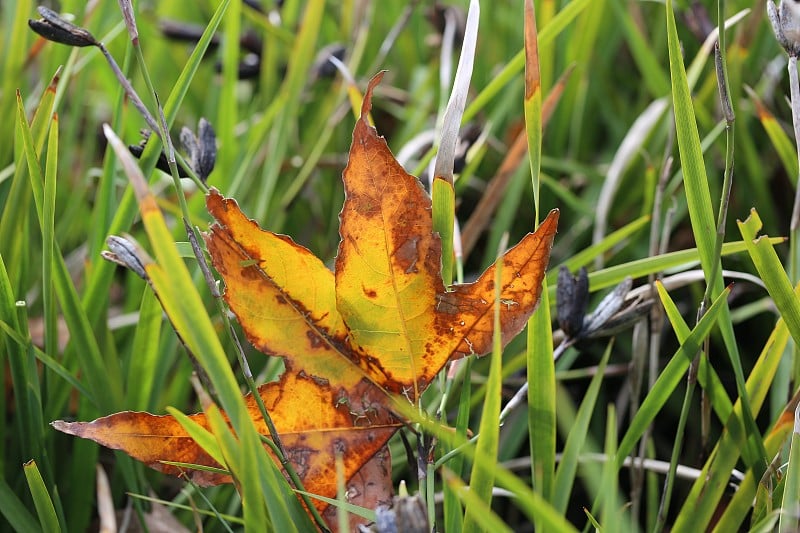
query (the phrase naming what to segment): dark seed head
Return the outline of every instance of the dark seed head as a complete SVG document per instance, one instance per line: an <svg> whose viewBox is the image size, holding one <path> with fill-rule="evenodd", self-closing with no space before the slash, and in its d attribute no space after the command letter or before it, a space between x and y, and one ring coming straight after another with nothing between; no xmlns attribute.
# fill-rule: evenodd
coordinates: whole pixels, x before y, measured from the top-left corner
<svg viewBox="0 0 800 533"><path fill-rule="evenodd" d="M588 303L588 275L585 268L581 268L577 276L573 276L566 267L562 266L559 271L557 289L557 314L559 325L566 335L571 338L579 336L583 329L585 315Z"/></svg>
<svg viewBox="0 0 800 533"><path fill-rule="evenodd" d="M62 18L55 12L44 6L39 6L37 10L43 19L36 20L30 19L28 22L29 27L38 34L48 40L62 44L79 47L95 46L100 45L88 30L78 27Z"/></svg>

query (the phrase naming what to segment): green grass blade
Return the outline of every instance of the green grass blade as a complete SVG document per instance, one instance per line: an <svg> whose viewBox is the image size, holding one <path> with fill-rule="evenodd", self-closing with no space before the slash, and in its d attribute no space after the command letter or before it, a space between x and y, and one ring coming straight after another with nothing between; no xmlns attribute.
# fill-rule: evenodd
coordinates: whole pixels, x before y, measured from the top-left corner
<svg viewBox="0 0 800 533"><path fill-rule="evenodd" d="M540 176L542 149L542 90L538 50L538 33L536 25L535 11L532 0L527 0L524 4L525 93L523 103L528 150L528 157L530 166L534 200L535 221L538 225L539 217Z"/></svg>
<svg viewBox="0 0 800 533"><path fill-rule="evenodd" d="M455 204L455 192L452 184L443 179L438 178L433 181L432 200L432 210L433 230L439 233L442 245L442 278L446 287L452 285L454 272L454 256L453 251Z"/></svg>
<svg viewBox="0 0 800 533"><path fill-rule="evenodd" d="M717 533L738 530L747 516L754 514L753 505L754 500L764 487L760 479L755 479L753 471L748 470L738 489L726 506L725 510L715 527ZM796 394L783 411L765 438L765 447L770 454L777 454L784 446L792 430L794 412L798 404L798 395ZM784 323L779 321L772 333L764 352L781 353L786 347L789 337L788 331ZM768 354L764 360L773 359Z"/></svg>
<svg viewBox="0 0 800 533"><path fill-rule="evenodd" d="M8 523L15 531L23 532L30 532L34 533L42 530L36 519L30 512L25 505L19 498L17 494L8 484L4 478L0 478L0 513L6 519Z"/></svg>
<svg viewBox="0 0 800 533"><path fill-rule="evenodd" d="M44 181L42 239L42 281L45 333L45 353L53 355L58 354L58 310L56 304L52 273L56 248L55 237L55 217L58 156L58 115L54 113L50 126L48 140Z"/></svg>
<svg viewBox="0 0 800 533"><path fill-rule="evenodd" d="M464 531L487 531L507 533L514 531L507 525L492 511L491 506L482 499L472 490L466 486L462 480L451 472L445 467L442 471L443 478L448 487L462 500L466 508L472 510L472 513L467 516L471 519L464 524Z"/></svg>
<svg viewBox="0 0 800 533"><path fill-rule="evenodd" d="M486 513L484 507L491 507L492 491L494 484L494 470L497 460L499 437L499 420L502 392L502 356L503 352L500 316L502 279L501 274L503 263L500 257L495 264L494 332L489 374L487 380L478 439L476 445L475 458L470 479L470 493L475 496L475 501L482 502L482 507L466 503L463 530L469 532L480 530L479 515Z"/></svg>
<svg viewBox="0 0 800 533"><path fill-rule="evenodd" d="M464 365L463 372L464 377L459 396L458 412L456 420L456 432L462 439L466 439L470 415L471 385L471 378L472 358L465 358L463 363L458 363ZM443 489L444 495L444 530L459 532L463 529L463 510L458 496L451 483L444 483ZM457 454L445 463L448 469L452 474L461 478L463 470L464 459L462 454ZM444 443L443 452L449 452L453 449L449 443Z"/></svg>
<svg viewBox="0 0 800 533"><path fill-rule="evenodd" d="M272 522L276 517L267 514L267 510L262 495L258 493L260 485L256 477L255 468L246 462L253 454L238 442L216 405L210 405L205 410L209 424L225 459L223 463L228 467L239 483L239 489L242 499L245 525L246 531L255 530L258 525L267 530L278 530L278 524Z"/></svg>
<svg viewBox="0 0 800 533"><path fill-rule="evenodd" d="M28 483L39 520L43 530L48 532L57 533L61 531L61 526L57 517L52 500L41 475L35 462L32 461L27 463L23 466Z"/></svg>
<svg viewBox="0 0 800 533"><path fill-rule="evenodd" d="M566 438L558 468L556 472L551 500L554 508L561 513L566 513L576 474L578 469L579 457L587 437L592 415L594 411L601 385L605 376L605 368L611 353L613 343L609 343L579 407L577 415Z"/></svg>
<svg viewBox="0 0 800 533"><path fill-rule="evenodd" d="M221 404L241 444L233 456L226 453L227 462L233 469L242 468L238 477L245 499L251 492L267 500L271 518L282 525L288 517L299 525L304 518L309 525L308 518L292 495L287 501L285 495L291 492L285 479L279 474L275 465L267 456L245 406L236 381L209 316L184 262L181 258L161 212L138 166L120 139L107 127L105 133L136 191L144 224L157 262L144 266L165 310L177 332L207 372L218 395ZM245 521L255 520L261 515L260 506L254 503L249 512L253 514ZM220 442L224 452L231 443Z"/></svg>
<svg viewBox="0 0 800 533"><path fill-rule="evenodd" d="M339 500L322 496L304 491L296 490L295 492L309 497L310 498L326 502L332 506L340 508L346 511L346 512L363 518L370 522L374 522L376 519L376 514L374 510L368 509L345 502L340 502Z"/></svg>
<svg viewBox="0 0 800 533"><path fill-rule="evenodd" d="M794 145L792 141L776 118L766 107L753 91L748 91L753 102L755 104L757 116L769 138L783 166L787 176L791 180L795 182L800 171Z"/></svg>
<svg viewBox="0 0 800 533"><path fill-rule="evenodd" d="M22 136L21 124L17 123L15 130L15 149L14 172L7 196L0 212L0 251L10 264L22 266L26 260L24 248L26 241L24 234L27 230L27 223L30 210L30 182L26 179L27 166L25 162L24 140ZM42 151L51 119L57 85L59 78L55 76L42 95L31 122L31 132L37 154ZM21 268L19 272L11 272L12 286L17 286L23 273Z"/></svg>
<svg viewBox="0 0 800 533"><path fill-rule="evenodd" d="M672 82L673 107L675 115L676 133L679 149L681 165L694 237L697 244L700 261L704 271L709 278L709 283L714 282L710 277L718 258L714 257L714 237L716 228L700 140L694 112L694 108L684 68L671 0L666 1L670 69Z"/></svg>
<svg viewBox="0 0 800 533"><path fill-rule="evenodd" d="M741 400L737 400L732 413L725 424L725 429L706 463L700 476L694 483L674 524L673 531L701 529L706 527L717 509L718 502L723 495L730 478L730 472L736 465L746 443L746 439L741 420L742 407ZM759 409L763 403L779 365L788 339L788 331L782 319L772 332L748 378L747 387L754 409ZM752 469L747 473L760 481L762 473L761 469ZM755 491L750 493L749 500L745 497L747 507L751 507ZM797 293L800 297L800 287Z"/></svg>
<svg viewBox="0 0 800 533"><path fill-rule="evenodd" d="M14 13L10 28L6 27L7 32L4 33L2 58L0 60L2 67L2 79L0 89L0 116L7 117L13 116L14 100L10 97L24 80L23 72L31 36L26 23L27 19L33 11L32 7L33 3L29 0L20 0L14 3ZM11 136L13 133L10 128L4 128L0 138L0 162L6 163L11 154L13 145Z"/></svg>
<svg viewBox="0 0 800 533"><path fill-rule="evenodd" d="M640 278L666 270L672 270L687 269L696 264L700 258L696 247L685 250L677 251L642 259L633 260L622 264L609 267L590 273L589 277L591 290L596 291L616 285L627 277ZM723 256L746 252L747 248L743 240L724 244L722 251ZM550 301L555 301L555 284L549 286ZM778 244L785 242L785 238L769 238L769 243Z"/></svg>
<svg viewBox="0 0 800 533"><path fill-rule="evenodd" d="M532 462L533 482L534 489L546 500L550 501L554 494L552 489L555 469L556 441L556 387L551 320L546 281L543 281L543 290L539 305L528 322L527 349L527 380L529 385L528 398L528 429Z"/></svg>
<svg viewBox="0 0 800 533"><path fill-rule="evenodd" d="M551 500L555 466L556 443L555 402L555 371L550 310L548 299L547 283L544 279L541 301L528 323L526 368L528 386L528 436L531 453L531 466L533 477L533 487L546 500ZM539 59L539 40L533 2L529 0L524 3L525 90L523 104L534 207L534 221L538 225L540 213L540 181L543 121L542 112L542 89Z"/></svg>
<svg viewBox="0 0 800 533"><path fill-rule="evenodd" d="M225 465L225 460L219 442L211 432L196 422L187 415L174 408L168 407L167 410L182 426L193 440L220 465Z"/></svg>
<svg viewBox="0 0 800 533"><path fill-rule="evenodd" d="M57 244L54 243L53 261L53 285L71 334L71 340L81 361L83 370L94 396L100 403L97 408L112 410L121 403L119 381L119 374L104 364L99 347L88 320L79 302L77 293ZM35 148L31 130L26 119L21 99L18 94L18 121L21 127L32 191L40 226L44 228L44 181Z"/></svg>
<svg viewBox="0 0 800 533"><path fill-rule="evenodd" d="M708 335L721 311L730 289L725 289L717 298L689 335L661 373L629 425L619 445L616 457L617 468L621 467L623 459L632 451L635 444L654 419L656 415L666 403L670 396L684 376L692 359L699 350L703 341Z"/></svg>
<svg viewBox="0 0 800 533"><path fill-rule="evenodd" d="M601 497L601 522L604 530L611 531L623 531L622 525L621 506L617 496L619 490L618 481L619 477L612 461L606 461L603 467L603 493ZM616 454L618 438L617 433L617 419L614 405L610 404L607 408L606 425L606 434L604 450L607 457L614 457Z"/></svg>
<svg viewBox="0 0 800 533"><path fill-rule="evenodd" d="M800 530L800 405L795 410L794 424L790 448L788 466L785 475L786 484L785 484L782 502L782 511L778 528L779 533L788 533Z"/></svg>
<svg viewBox="0 0 800 533"><path fill-rule="evenodd" d="M131 410L146 410L150 408L150 399L153 392L153 387L158 361L161 336L162 316L162 309L160 304L152 291L146 288L143 293L141 303L138 309L138 320L131 348L130 362L126 372L127 380L126 390L127 396L126 401Z"/></svg>
<svg viewBox="0 0 800 533"><path fill-rule="evenodd" d="M705 391L707 398L720 421L727 421L732 411L733 406L727 393L718 375L709 362L708 357L704 356L700 358L697 376L697 380ZM657 283L657 289L668 318L679 342L684 343L691 333L691 329L685 321L674 302L661 283Z"/></svg>
<svg viewBox="0 0 800 533"><path fill-rule="evenodd" d="M222 176L230 176L234 174L236 150L235 130L238 120L238 111L236 90L239 84L238 72L240 57L240 46L239 39L224 39L222 51L222 80L220 92L220 101L216 123L221 146L227 147L220 152L217 164L218 174ZM229 3L222 29L226 35L241 35L242 0L234 0Z"/></svg>
<svg viewBox="0 0 800 533"><path fill-rule="evenodd" d="M795 295L784 268L774 248L766 237L756 237L762 226L761 221L756 210L754 208L747 219L743 222L738 222L739 228L751 258L758 272L781 315L785 321L795 343L800 344L800 303Z"/></svg>
<svg viewBox="0 0 800 533"><path fill-rule="evenodd" d="M684 184L693 234L698 247L701 265L711 289L708 294L714 298L724 289L720 271L720 258L716 256L716 228L703 155L691 96L682 57L671 0L666 1L667 30L673 102L677 138ZM726 302L720 322L720 329L736 379L737 390L743 402L745 426L749 434L758 435L746 389L740 355L730 319L730 315ZM765 469L767 457L761 441L754 439Z"/></svg>
<svg viewBox="0 0 800 533"><path fill-rule="evenodd" d="M497 485L510 491L516 496L509 501L520 509L529 520L541 526L544 531L554 531L565 532L576 531L569 521L538 494L532 490L527 481L521 479L499 464L494 467L494 475ZM457 449L474 463L476 459L475 447L464 436L454 433L440 424L428 418L422 418L415 407L400 402L395 405L401 415L424 428L426 432L434 435L440 440L447 443L452 448Z"/></svg>

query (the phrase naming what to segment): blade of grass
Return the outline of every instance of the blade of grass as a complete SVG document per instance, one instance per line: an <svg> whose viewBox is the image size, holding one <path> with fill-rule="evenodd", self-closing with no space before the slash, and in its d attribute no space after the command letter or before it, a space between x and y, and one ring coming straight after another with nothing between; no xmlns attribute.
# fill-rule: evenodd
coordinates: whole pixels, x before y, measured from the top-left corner
<svg viewBox="0 0 800 533"><path fill-rule="evenodd" d="M558 468L556 472L551 500L554 508L562 513L566 512L578 468L579 457L583 449L599 393L601 385L605 377L605 369L612 350L613 342L608 345L584 396L574 421L566 438Z"/></svg>
<svg viewBox="0 0 800 533"><path fill-rule="evenodd" d="M760 480L756 480L751 469L746 474L715 527L714 532L724 532L738 529L746 517L753 509L754 500L764 487ZM798 392L788 403L767 435L765 441L765 446L769 453L776 454L782 449L793 428L794 413L800 402L800 392ZM788 330L783 322L779 321L768 341L769 347L765 346L763 353L770 351L779 353L784 350L789 338Z"/></svg>
<svg viewBox="0 0 800 533"><path fill-rule="evenodd" d="M55 228L56 186L57 181L59 124L58 115L54 112L49 130L44 180L44 191L41 233L42 233L42 299L44 315L45 353L56 356L58 352L58 312L53 284L52 274L56 247L54 234Z"/></svg>
<svg viewBox="0 0 800 533"><path fill-rule="evenodd" d="M126 394L127 394L126 403L131 410L149 410L151 400L161 337L162 311L161 307L153 292L146 288L143 292L141 303L139 307L137 324L132 343L130 361L125 373L127 377Z"/></svg>
<svg viewBox="0 0 800 533"><path fill-rule="evenodd" d="M548 300L547 281L543 280L542 296L538 307L528 321L527 350L528 416L528 433L531 455L531 466L534 488L547 501L551 501L555 467L556 437L555 408L555 373L550 308ZM524 4L523 16L524 20L525 86L523 103L528 153L534 202L534 221L538 225L540 211L540 179L543 127L541 77L539 67L539 48L535 12L532 0L527 0Z"/></svg>
<svg viewBox="0 0 800 533"><path fill-rule="evenodd" d="M618 472L611 461L606 461L603 468L603 476L601 500L602 505L600 514L603 529L609 531L624 531L621 513L621 506L618 500L619 487L618 482ZM616 412L612 403L607 406L606 425L606 434L604 450L607 457L615 457L618 441Z"/></svg>
<svg viewBox="0 0 800 533"><path fill-rule="evenodd" d="M35 364L31 365L27 358L31 345L26 324L22 324L14 291L6 267L4 257L0 254L0 322L7 324L10 331L5 331L9 338L2 336L3 355L2 362L8 365L17 414L8 426L2 428L17 434L21 449L38 455L40 448L38 436L42 433L41 426L36 423L38 385ZM13 339L18 341L16 349L12 343ZM37 411L41 414L41 405ZM40 415L39 424L43 424Z"/></svg>
<svg viewBox="0 0 800 533"><path fill-rule="evenodd" d="M616 285L627 277L636 278L643 277L666 270L672 270L680 268L689 268L700 259L697 248L692 248L675 252L671 252L647 258L630 261L623 264L605 268L589 274L590 285L592 292ZM740 241L723 244L722 255L724 256L743 252L747 250L745 243ZM770 238L769 242L778 245L786 240L782 238ZM548 293L552 302L555 297L555 286L551 286Z"/></svg>
<svg viewBox="0 0 800 533"><path fill-rule="evenodd" d="M743 222L737 221L741 233L751 258L757 270L776 306L781 317L785 320L790 333L796 344L800 344L800 303L795 295L784 268L774 248L767 237L756 237L762 226L761 220L756 210L752 209L748 218Z"/></svg>
<svg viewBox="0 0 800 533"><path fill-rule="evenodd" d="M528 419L528 428L534 489L548 502L553 496L553 486L555 467L556 441L555 369L549 299L546 280L543 280L543 290L538 307L528 322L527 345L527 382L529 386L527 407Z"/></svg>
<svg viewBox="0 0 800 533"><path fill-rule="evenodd" d="M784 489L782 504L782 511L779 523L778 530L781 533L788 533L800 530L800 405L795 410L794 422L789 457L788 464L785 476L786 483Z"/></svg>
<svg viewBox="0 0 800 533"><path fill-rule="evenodd" d="M253 458L254 453L249 453L243 444L238 442L218 408L212 404L205 408L206 415L212 432L225 459L223 463L228 467L239 483L238 487L242 500L245 526L247 529L255 527L258 523L266 530L281 531L273 520L281 521L279 510L273 517L273 513L267 513L263 495L258 493L260 485L255 476L255 469L245 461ZM277 505L281 506L284 502L278 500ZM282 498L271 498L272 502ZM291 527L285 531L292 531Z"/></svg>
<svg viewBox="0 0 800 533"><path fill-rule="evenodd" d="M22 248L27 241L24 234L27 230L31 196L29 180L25 179L28 168L25 162L24 141L22 137L21 124L17 123L15 130L15 145L14 173L7 196L0 212L0 251L8 263L21 266L18 272L11 272L12 287L20 287L21 277L25 271L24 264L27 259ZM36 153L42 153L51 119L56 91L60 74L56 74L43 93L31 122L31 134L33 138Z"/></svg>
<svg viewBox="0 0 800 533"><path fill-rule="evenodd" d="M756 114L771 142L783 166L788 178L794 182L800 172L798 165L798 160L796 155L795 148L790 138L775 117L766 107L753 90L748 87L744 87L753 102L755 106Z"/></svg>
<svg viewBox="0 0 800 533"><path fill-rule="evenodd" d="M684 184L694 237L697 244L702 267L711 290L707 292L708 299L717 297L723 289L723 282L720 273L719 249L714 239L717 234L705 166L689 87L683 63L672 4L672 0L666 0L666 11L669 58L676 131ZM744 423L747 433L754 436L758 435L746 389L740 354L734 334L727 302L725 302L719 325L736 381L737 391L743 403ZM766 468L766 452L760 439L754 438L754 442L762 459L762 468Z"/></svg>
<svg viewBox="0 0 800 533"><path fill-rule="evenodd" d="M138 166L119 138L106 125L105 133L134 187L147 234L155 252L156 263L144 266L161 302L176 330L209 376L220 401L240 442L236 457L243 456L242 463L235 463L243 468L238 478L243 487L244 497L251 491L261 490L259 498L267 498L267 508L276 524L293 523L310 525L308 515L302 511L296 499L288 495L292 494L285 479L279 474L275 463L268 458L246 409L236 381L210 319L184 262L180 257L162 214ZM255 505L251 510L257 518L260 514ZM229 465L232 458L226 454ZM271 501L281 500L280 504Z"/></svg>
<svg viewBox="0 0 800 533"><path fill-rule="evenodd" d="M463 373L464 377L459 395L459 403L456 421L456 433L462 438L466 439L470 415L471 379L472 358L465 358L463 363L458 363L464 365ZM463 527L463 510L456 492L451 484L445 482L443 487L444 497L444 531L461 531ZM457 454L451 459L445 463L452 474L460 478L462 476L464 461L463 455ZM447 442L442 450L446 453L453 450Z"/></svg>
<svg viewBox="0 0 800 533"><path fill-rule="evenodd" d="M43 479L35 461L31 461L24 464L23 467L28 484L42 529L48 532L59 533L62 529L58 518L50 495L46 487Z"/></svg>
<svg viewBox="0 0 800 533"><path fill-rule="evenodd" d="M222 72L220 94L216 124L221 146L227 148L220 151L217 163L218 174L222 176L230 176L234 174L236 150L235 128L238 121L237 89L239 82L240 43L238 38L233 37L224 40L221 57L222 65ZM242 6L242 0L233 0L228 7L223 25L224 34L230 36L239 36L242 32L241 26Z"/></svg>
<svg viewBox="0 0 800 533"><path fill-rule="evenodd" d="M10 526L16 531L35 532L42 531L39 523L20 499L16 492L9 486L5 478L0 478L0 512L7 521Z"/></svg>
<svg viewBox="0 0 800 533"><path fill-rule="evenodd" d="M9 33L7 33L4 42L2 58L2 79L0 93L5 97L0 99L0 116L7 117L12 116L14 104L11 96L24 78L20 75L22 74L30 38L26 22L29 15L33 10L31 0L20 0L15 3L15 9ZM8 129L4 129L3 135L0 139L0 161L4 162L9 160L13 145L11 136L12 132Z"/></svg>
<svg viewBox="0 0 800 533"><path fill-rule="evenodd" d="M740 420L742 407L739 398L726 424L721 437L703 468L701 476L695 481L673 526L673 530L705 528L711 519L730 479L730 473L736 465L745 443L746 437ZM781 319L764 347L748 378L748 385L753 407L757 409L762 405L776 372L788 339L788 331ZM760 480L763 474L762 469L752 469L747 473ZM745 500L748 508L752 505L753 491L749 500ZM795 293L800 297L800 285Z"/></svg>
<svg viewBox="0 0 800 533"><path fill-rule="evenodd" d="M560 531L565 533L576 530L563 515L556 510L537 493L532 490L527 482L521 479L501 465L496 464L493 472L497 485L510 491L516 496L509 501L520 509L528 519L542 526L545 531ZM453 432L439 423L428 418L422 418L416 408L402 402L393 404L401 415L424 428L426 432L433 434L441 441L446 443L458 453L462 453L474 463L476 458L475 446L472 442L475 438L468 440L463 436Z"/></svg>
<svg viewBox="0 0 800 533"><path fill-rule="evenodd" d="M442 247L442 268L441 273L445 287L452 285L454 272L454 255L453 251L454 237L455 207L455 192L452 184L443 179L437 178L433 180L432 201L432 214L433 230L439 233Z"/></svg>
<svg viewBox="0 0 800 533"><path fill-rule="evenodd" d="M617 470L621 467L623 460L633 449L636 442L652 422L680 381L705 338L710 332L721 311L730 289L726 288L717 298L704 316L700 319L690 335L667 364L653 387L642 403L639 410L630 423L619 445L616 457Z"/></svg>
<svg viewBox="0 0 800 533"><path fill-rule="evenodd" d="M501 291L502 254L507 242L507 237L501 245L495 265L494 330L490 367L486 385L486 393L481 416L480 431L476 445L472 471L470 479L470 492L480 504L466 503L463 528L465 532L480 531L479 515L486 513L484 507L491 508L492 490L494 483L494 469L496 464L499 440L499 430L498 421L500 412L502 391L502 341L500 317Z"/></svg>
<svg viewBox="0 0 800 533"><path fill-rule="evenodd" d="M112 409L121 404L119 381L119 370L104 363L97 340L92 331L87 317L80 305L77 293L57 244L54 242L54 287L71 334L71 342L75 347L85 375L94 396L100 402L97 409ZM21 98L18 92L18 121L21 126L32 191L40 226L44 228L43 197L43 179L30 128L26 120Z"/></svg>
<svg viewBox="0 0 800 533"><path fill-rule="evenodd" d="M167 412L173 416L187 432L192 439L207 453L216 461L221 465L225 465L224 455L220 447L219 439L215 438L215 435L207 429L196 422L188 416L175 408L167 407Z"/></svg>
<svg viewBox="0 0 800 533"><path fill-rule="evenodd" d="M513 531L500 517L492 511L491 506L478 496L471 487L467 487L461 479L444 466L442 472L442 477L446 484L463 502L466 508L473 510L472 521L465 523L464 531L487 531L509 533Z"/></svg>

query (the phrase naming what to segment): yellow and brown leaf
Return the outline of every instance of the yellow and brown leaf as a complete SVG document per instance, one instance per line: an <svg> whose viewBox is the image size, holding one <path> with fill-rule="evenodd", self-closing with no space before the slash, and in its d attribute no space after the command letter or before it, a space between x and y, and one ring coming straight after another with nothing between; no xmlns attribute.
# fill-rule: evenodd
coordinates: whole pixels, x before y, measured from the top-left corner
<svg viewBox="0 0 800 533"><path fill-rule="evenodd" d="M441 246L431 221L431 200L416 178L403 171L384 141L367 121L373 89L381 75L370 82L354 132L348 164L343 174L346 198L340 217L340 242L334 274L319 259L288 237L265 231L241 212L236 202L213 191L207 196L207 208L216 221L205 238L214 267L225 282L224 298L251 342L260 352L284 358L285 370L279 381L262 385L259 390L291 462L308 491L332 498L336 495L334 457L343 454L346 478L359 486L354 503L371 507L391 496L390 462L382 448L403 422L391 409L395 401L414 402L448 361L471 354L481 355L491 350L495 299L495 274L493 266L472 283L445 288L441 278ZM56 428L126 452L156 469L175 474L178 470L160 461L173 461L212 466L220 466L196 445L173 417L124 412L86 423L54 423ZM543 278L557 224L558 212L553 210L540 227L504 255L500 309L503 345L523 328L539 300ZM225 475L190 470L191 479L205 485L231 481ZM259 432L268 435L252 398L246 401ZM192 418L206 427L203 413Z"/></svg>

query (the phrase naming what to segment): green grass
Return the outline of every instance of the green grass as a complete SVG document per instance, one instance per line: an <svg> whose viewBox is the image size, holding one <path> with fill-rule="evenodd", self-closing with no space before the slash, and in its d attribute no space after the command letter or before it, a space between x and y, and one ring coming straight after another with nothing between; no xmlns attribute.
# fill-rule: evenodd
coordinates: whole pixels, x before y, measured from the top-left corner
<svg viewBox="0 0 800 533"><path fill-rule="evenodd" d="M455 217L463 228L521 129L532 154L517 161L506 192L473 252L446 267L448 277L471 279L493 261L505 233L513 245L553 207L562 211L544 297L526 335L434 383L422 398L424 412L440 417L454 432L415 411L406 414L418 428L439 439L422 488L398 435L391 443L394 481L420 493L439 530L566 530L600 526L609 530L796 529L798 521L798 429L794 414L800 383L798 290L787 243L797 170L785 68L776 77L765 74L784 56L759 5L737 0L722 5L726 18L752 8L725 33L725 61L735 123L725 130L712 55L687 25L687 2L535 1L540 92L525 91L524 5L522 1L483 3L465 117L489 136L467 159L467 170L455 181ZM313 528L246 418L240 394L248 389L223 310L213 298L189 249L181 214L202 231L209 224L200 187L186 179L178 191L172 177L154 169L161 143L155 134L138 164L102 135L105 122L124 144L137 144L144 124L98 50L43 42L26 26L36 4L19 1L0 3L0 115L7 123L0 130L0 357L5 377L0 398L0 530L86 531L97 519L96 468L109 474L114 506L144 518L153 506L165 506L186 528L213 531ZM361 92L377 70L388 70L372 101L375 124L396 154L421 132L439 127L453 79L441 85L437 28L426 18L427 3L360 3L287 0L278 20L237 1L136 3L141 48L132 46L116 2L87 3L64 0L60 8L104 43L156 118L156 91L174 141L183 125L194 130L201 116L212 122L219 144L218 163L207 184L236 197L244 212L270 230L288 234L331 265L336 253L343 170L353 128L353 88L342 75L319 76L314 67L316 52L332 42L345 45L345 64ZM211 430L190 428L237 476L239 487L202 488L175 482L118 453L57 432L48 425L55 419L86 420L121 410L192 413L206 408L189 380L193 370L184 343L208 373L231 428L214 413ZM664 277L648 294L654 310L635 326L569 347L553 365L551 337L558 343L556 272L561 265L589 268L590 312L612 287L630 276L638 287ZM131 235L155 259L145 267L162 301L142 279L100 258L108 235ZM237 80L237 63L247 44L230 38L213 47L211 37L249 34L261 38L261 63L253 79ZM200 25L205 31L197 44L166 40L158 26L165 18ZM256 383L275 378L281 365L245 346L245 354ZM630 455L672 463L668 475L623 467ZM532 394L498 426L497 414L527 379ZM453 194L437 185L436 224L447 227ZM719 217L727 161L735 168L726 217ZM548 96L571 68L550 119L542 115ZM752 274L764 285L739 280L729 290L721 269ZM435 152L423 146L406 167L421 173ZM673 473L680 464L701 470L696 480ZM716 26L717 3L701 3ZM734 468L744 474L735 491L729 485ZM381 47L397 24L396 39Z"/></svg>

